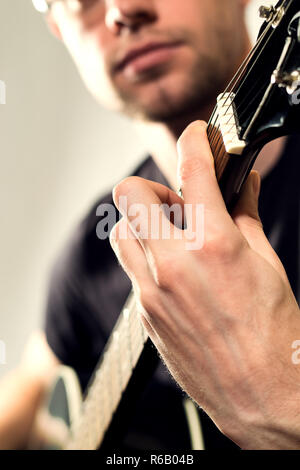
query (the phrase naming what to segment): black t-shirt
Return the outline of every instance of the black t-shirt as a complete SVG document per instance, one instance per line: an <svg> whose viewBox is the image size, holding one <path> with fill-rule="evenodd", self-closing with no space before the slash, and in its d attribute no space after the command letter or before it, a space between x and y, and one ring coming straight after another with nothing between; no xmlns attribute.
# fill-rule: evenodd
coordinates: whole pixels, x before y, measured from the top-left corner
<svg viewBox="0 0 300 470"><path fill-rule="evenodd" d="M96 214L96 209L100 204L107 203L113 204L111 192L98 201L77 228L55 264L51 278L46 315L46 332L48 343L58 358L65 364L75 368L84 390L131 288L130 281L121 268L110 246L109 240L100 240L96 234L96 227L100 219ZM299 196L300 136L292 136L288 140L281 159L263 180L260 199L260 214L266 234L283 262L295 294L299 300ZM183 394L171 377L161 362L139 401L127 435L125 445L132 448L169 450L190 448L189 438L182 405ZM144 178L166 184L165 178L149 156L133 173ZM203 413L202 419L208 430L209 447L221 448L230 446L227 440L223 439Z"/></svg>

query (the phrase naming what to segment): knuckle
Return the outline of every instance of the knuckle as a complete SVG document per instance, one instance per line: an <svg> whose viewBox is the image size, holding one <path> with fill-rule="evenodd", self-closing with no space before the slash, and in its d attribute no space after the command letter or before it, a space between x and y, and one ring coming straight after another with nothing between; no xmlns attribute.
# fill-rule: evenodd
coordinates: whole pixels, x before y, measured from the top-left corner
<svg viewBox="0 0 300 470"><path fill-rule="evenodd" d="M176 286L182 277L183 268L182 263L177 257L172 254L169 254L162 257L156 265L155 274L155 279L157 284L159 288L166 289L170 289Z"/></svg>
<svg viewBox="0 0 300 470"><path fill-rule="evenodd" d="M159 322L164 322L163 308L162 307L158 291L155 285L149 282L150 283L144 283L138 294L136 294L136 298L138 309L145 321L150 326Z"/></svg>
<svg viewBox="0 0 300 470"><path fill-rule="evenodd" d="M190 152L189 157L188 157L182 162L181 163L180 168L180 172L181 180L183 183L194 176L201 174L207 173L211 169L210 166L206 160L201 158L200 158L199 154L196 158Z"/></svg>
<svg viewBox="0 0 300 470"><path fill-rule="evenodd" d="M133 185L136 185L139 179L138 177L133 176L129 176L117 184L113 189L113 197L114 201L118 201L120 197L125 195L128 194L131 189L132 189Z"/></svg>
<svg viewBox="0 0 300 470"><path fill-rule="evenodd" d="M180 158L179 166L181 178L183 181L195 175L205 172L211 172L213 169L213 158L208 158L207 151L202 152L203 146L203 139L206 134L206 124L199 121L196 121L187 127L179 139L177 145Z"/></svg>
<svg viewBox="0 0 300 470"><path fill-rule="evenodd" d="M145 330L148 335L152 340L153 342L153 336L154 332L149 320L147 318L145 314L142 314L141 317L141 322Z"/></svg>
<svg viewBox="0 0 300 470"><path fill-rule="evenodd" d="M250 228L248 229L253 230L259 230L263 231L263 225L261 219L258 217L250 217L247 215L243 214L236 216L235 222L237 226L241 229L244 227Z"/></svg>
<svg viewBox="0 0 300 470"><path fill-rule="evenodd" d="M217 260L223 263L231 262L235 260L239 256L244 245L243 241L235 239L235 238L223 235L219 235L205 241L202 251L207 257Z"/></svg>
<svg viewBox="0 0 300 470"><path fill-rule="evenodd" d="M157 295L154 288L152 284L145 282L143 282L143 286L142 287L136 295L137 302L141 308L142 312L146 312L150 315L153 311L156 303L156 297Z"/></svg>

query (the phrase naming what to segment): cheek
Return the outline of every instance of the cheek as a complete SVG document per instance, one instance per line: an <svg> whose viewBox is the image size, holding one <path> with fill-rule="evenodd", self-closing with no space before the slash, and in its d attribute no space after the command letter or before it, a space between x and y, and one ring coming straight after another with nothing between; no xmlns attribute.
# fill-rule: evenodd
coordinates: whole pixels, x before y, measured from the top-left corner
<svg viewBox="0 0 300 470"><path fill-rule="evenodd" d="M157 0L157 9L159 17L159 21L163 29L168 29L168 27L175 30L177 28L191 33L192 35L201 36L205 33L205 27L211 8L210 4L216 0Z"/></svg>
<svg viewBox="0 0 300 470"><path fill-rule="evenodd" d="M109 75L107 72L102 52L98 45L97 41L90 38L82 45L81 56L77 65L78 69L88 89L101 104L108 108L118 110L120 107L119 99L116 93L115 88L112 83Z"/></svg>
<svg viewBox="0 0 300 470"><path fill-rule="evenodd" d="M55 20L57 23L61 33L63 42L77 65L81 67L81 64L89 61L92 56L95 58L95 53L97 50L97 59L104 63L103 56L104 58L104 51L106 46L107 38L103 31L103 26L94 26L84 23L82 19L77 18L76 15L70 15L59 1L55 5Z"/></svg>
<svg viewBox="0 0 300 470"><path fill-rule="evenodd" d="M157 0L157 6L158 16L161 17L168 18L171 24L178 20L183 22L183 24L189 24L185 22L188 20L192 21L200 17L201 10L203 10L200 3L204 3L208 0L190 0L186 1L178 0L169 0L165 1Z"/></svg>
<svg viewBox="0 0 300 470"><path fill-rule="evenodd" d="M80 22L75 19L63 18L62 12L59 21L60 21L62 38L65 45L74 61L81 76L90 92L95 96L98 101L108 107L118 108L117 99L107 72L104 58L110 39L102 27L87 28Z"/></svg>

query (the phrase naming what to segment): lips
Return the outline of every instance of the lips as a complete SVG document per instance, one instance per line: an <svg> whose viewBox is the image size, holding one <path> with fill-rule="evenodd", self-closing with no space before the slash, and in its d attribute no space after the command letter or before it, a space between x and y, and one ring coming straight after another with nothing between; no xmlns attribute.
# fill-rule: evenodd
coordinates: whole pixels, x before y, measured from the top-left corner
<svg viewBox="0 0 300 470"><path fill-rule="evenodd" d="M168 43L156 43L152 42L144 45L138 48L133 48L122 57L120 61L118 61L115 67L115 72L119 72L125 69L129 64L133 63L136 59L140 58L145 57L149 54L156 51L164 51L170 50L182 44L178 42Z"/></svg>

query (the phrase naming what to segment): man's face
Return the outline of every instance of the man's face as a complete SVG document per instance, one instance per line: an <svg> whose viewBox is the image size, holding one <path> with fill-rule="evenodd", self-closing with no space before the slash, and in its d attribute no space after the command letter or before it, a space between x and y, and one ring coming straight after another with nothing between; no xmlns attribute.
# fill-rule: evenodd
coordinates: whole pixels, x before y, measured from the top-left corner
<svg viewBox="0 0 300 470"><path fill-rule="evenodd" d="M203 107L212 102L236 69L246 51L248 45L244 21L244 5L247 0L97 0L69 0L69 3L57 2L53 4L51 18L58 28L63 40L70 52L87 86L100 102L107 107L120 110L130 115L156 121L166 122L170 119Z"/></svg>

